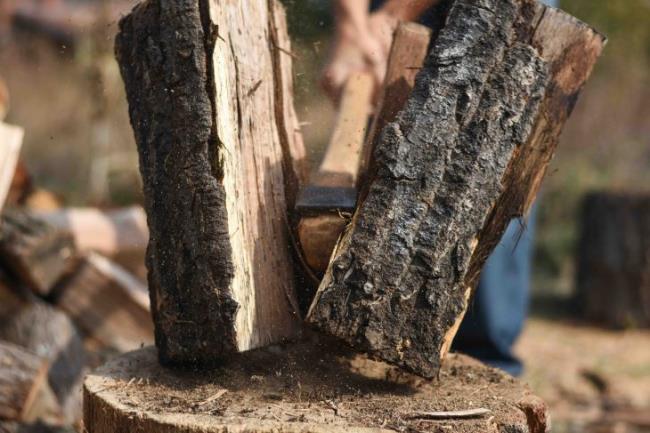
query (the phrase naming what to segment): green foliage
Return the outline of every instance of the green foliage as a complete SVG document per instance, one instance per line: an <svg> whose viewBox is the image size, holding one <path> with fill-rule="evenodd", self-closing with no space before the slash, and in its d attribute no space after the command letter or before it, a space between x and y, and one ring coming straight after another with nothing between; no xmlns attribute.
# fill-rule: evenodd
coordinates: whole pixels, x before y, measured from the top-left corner
<svg viewBox="0 0 650 433"><path fill-rule="evenodd" d="M650 1L646 0L562 0L563 9L597 28L600 31L607 35L610 41L610 49L605 52L605 58L618 54L631 55L629 54L644 55L646 62L650 56Z"/></svg>

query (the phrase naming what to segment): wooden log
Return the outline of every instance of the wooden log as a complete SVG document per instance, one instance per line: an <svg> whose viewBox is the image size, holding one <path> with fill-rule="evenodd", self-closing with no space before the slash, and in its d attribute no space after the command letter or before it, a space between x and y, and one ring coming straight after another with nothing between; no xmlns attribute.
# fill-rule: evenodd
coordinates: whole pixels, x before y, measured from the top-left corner
<svg viewBox="0 0 650 433"><path fill-rule="evenodd" d="M22 128L9 125L0 121L0 211L1 211L9 192L21 149L24 132ZM0 106L0 111L3 109Z"/></svg>
<svg viewBox="0 0 650 433"><path fill-rule="evenodd" d="M48 366L47 361L20 347L12 344L0 341L0 419L15 421L31 422L39 418L56 416L58 407L47 383L47 374Z"/></svg>
<svg viewBox="0 0 650 433"><path fill-rule="evenodd" d="M227 354L294 337L301 326L292 279L293 270L286 212L302 174L298 171L304 151L295 125L283 113L293 110L290 89L286 81L291 63L291 54L280 4L271 2L210 0L174 2L152 1L141 4L121 22L115 48L127 91L131 119L140 156L150 237L147 260L157 346L164 364L213 363Z"/></svg>
<svg viewBox="0 0 650 433"><path fill-rule="evenodd" d="M64 232L53 227L41 220L26 212L15 210L5 210L2 216L2 224L0 228L0 262L4 268L39 295L48 295L56 282L73 266L76 256L72 237Z"/></svg>
<svg viewBox="0 0 650 433"><path fill-rule="evenodd" d="M287 346L274 346L240 354L221 366L218 375L203 371L176 373L160 367L152 347L130 353L112 361L87 377L84 388L84 425L89 433L111 433L117 431L136 431L144 433L219 433L228 431L258 433L386 433L398 431L483 433L488 432L545 433L547 413L542 401L533 398L525 386L513 378L462 355L450 356L441 370L439 382L426 381L389 366L352 353L338 344L315 341ZM429 414L445 412L445 419L435 419Z"/></svg>
<svg viewBox="0 0 650 433"><path fill-rule="evenodd" d="M636 327L650 327L650 193L599 192L590 194L584 199L581 221L581 234L578 250L577 283L577 302L585 318L617 328Z"/></svg>
<svg viewBox="0 0 650 433"><path fill-rule="evenodd" d="M104 211L94 208L65 208L54 211L34 212L37 216L53 226L72 235L77 250L83 253L94 252L110 258L126 254L144 255L149 237L145 211L139 206L133 206L125 208Z"/></svg>
<svg viewBox="0 0 650 433"><path fill-rule="evenodd" d="M563 12L529 0L472 0L452 2L445 25L437 36L405 109L383 131L374 156L377 169L369 181L368 196L356 211L351 224L339 244L308 314L308 321L316 327L380 358L427 377L435 376L459 326L484 263L512 218L525 215L533 200L557 144L558 136L603 46L605 39L591 28Z"/></svg>
<svg viewBox="0 0 650 433"><path fill-rule="evenodd" d="M89 254L82 262L76 272L62 283L57 303L60 308L65 311L87 336L104 346L122 352L130 351L153 342L153 325L151 319L149 300L146 286L118 265L97 254Z"/></svg>
<svg viewBox="0 0 650 433"><path fill-rule="evenodd" d="M36 299L25 299L14 303L11 309L3 310L0 320L0 339L16 345L34 353L48 362L47 375L47 382L60 408L63 421L71 424L81 419L81 387L83 376L85 372L86 354L80 335L70 319L62 312L48 304Z"/></svg>
<svg viewBox="0 0 650 433"><path fill-rule="evenodd" d="M387 123L393 120L406 101L414 83L416 73L422 66L431 37L431 30L424 26L413 23L401 23L395 33L388 62L385 84L380 98L379 107L373 121L365 146L360 145L365 139L365 127L357 137L358 143L353 150L348 146L343 148L344 153L331 156L329 160L342 161L351 165L346 169L351 174L347 182L340 185L349 187L356 186L367 170L374 145L374 135ZM312 269L320 274L324 273L328 265L333 250L342 232L349 222L350 217L342 214L325 214L312 217L302 218L298 226L298 232L301 246L306 262ZM330 170L321 169L319 175L322 181L328 180ZM361 114L365 123L367 106L362 108L353 107L354 111ZM353 94L349 97L357 104L363 104L363 97ZM334 139L341 139L335 134ZM365 103L370 102L368 96ZM342 103L346 103L345 96ZM348 136L355 134L344 134Z"/></svg>

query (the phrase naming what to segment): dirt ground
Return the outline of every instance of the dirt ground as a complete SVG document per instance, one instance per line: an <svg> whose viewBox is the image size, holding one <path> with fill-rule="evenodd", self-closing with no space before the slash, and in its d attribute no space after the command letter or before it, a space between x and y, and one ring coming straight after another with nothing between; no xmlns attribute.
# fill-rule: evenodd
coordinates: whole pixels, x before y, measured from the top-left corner
<svg viewBox="0 0 650 433"><path fill-rule="evenodd" d="M560 319L531 318L528 323L515 350L527 366L523 379L528 382L533 390L549 404L554 424L553 433L576 432L608 432L617 433L650 432L650 330L637 330L617 331L605 330L591 325Z"/></svg>

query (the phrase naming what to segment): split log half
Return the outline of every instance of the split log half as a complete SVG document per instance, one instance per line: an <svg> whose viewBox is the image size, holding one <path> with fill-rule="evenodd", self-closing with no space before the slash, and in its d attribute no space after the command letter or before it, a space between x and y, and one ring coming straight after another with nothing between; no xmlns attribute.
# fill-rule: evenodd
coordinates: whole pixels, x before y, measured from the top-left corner
<svg viewBox="0 0 650 433"><path fill-rule="evenodd" d="M159 366L153 347L133 352L112 361L87 377L84 388L84 425L89 433L137 432L148 433L220 433L226 432L269 433L384 433L399 431L470 433L545 433L548 422L545 404L529 392L526 387L515 379L465 356L457 355L448 358L440 373L440 383L428 381L344 349L338 342L328 343L314 341L288 346L273 346L237 355L220 367L218 373L206 371L176 373ZM434 419L431 413L444 412L444 419Z"/></svg>
<svg viewBox="0 0 650 433"><path fill-rule="evenodd" d="M214 363L223 356L296 336L300 323L295 293L287 213L303 176L304 150L294 115L290 82L291 54L282 7L275 1L186 0L171 2L156 0L142 3L121 21L116 43L116 53L126 87L131 121L138 147L150 236L147 260L150 295L161 362L168 364Z"/></svg>
<svg viewBox="0 0 650 433"><path fill-rule="evenodd" d="M581 236L578 249L577 300L580 308L587 319L603 323L616 328L637 327L650 327L650 193L601 192L588 195L583 202Z"/></svg>
<svg viewBox="0 0 650 433"><path fill-rule="evenodd" d="M26 212L8 209L3 212L0 230L0 262L7 272L16 277L38 295L48 295L54 286L66 272L70 270L76 259L76 253L72 237L68 234L51 226L44 221Z"/></svg>
<svg viewBox="0 0 650 433"><path fill-rule="evenodd" d="M106 347L122 352L129 351L153 343L153 328L146 286L118 265L97 254L90 254L82 262L77 270L61 284L59 296L57 300L58 306L68 314L84 333L88 337Z"/></svg>
<svg viewBox="0 0 650 433"><path fill-rule="evenodd" d="M565 13L530 0L470 0L452 1L444 27L439 32L404 110L383 131L374 154L376 169L369 180L368 193L339 244L308 314L308 321L317 328L375 356L427 377L435 376L459 326L483 265L512 218L525 215L533 200L556 147L561 130L604 45L603 35Z"/></svg>

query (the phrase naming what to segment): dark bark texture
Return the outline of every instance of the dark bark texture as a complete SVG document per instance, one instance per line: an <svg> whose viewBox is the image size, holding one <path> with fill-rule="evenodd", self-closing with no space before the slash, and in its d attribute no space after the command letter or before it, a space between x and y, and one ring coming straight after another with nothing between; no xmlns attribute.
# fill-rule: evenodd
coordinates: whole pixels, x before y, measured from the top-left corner
<svg viewBox="0 0 650 433"><path fill-rule="evenodd" d="M214 130L206 45L211 43L211 30L202 26L210 17L203 17L197 0L143 2L129 15L122 20L116 42L116 52L127 91L130 116L138 147L150 237L147 255L148 278L152 305L161 306L152 310L156 331L156 342L163 362L176 363L208 362L236 349L235 335L224 331L232 328L237 305L223 289L229 286L234 274L228 231L224 188L220 181L221 177L219 142Z"/></svg>
<svg viewBox="0 0 650 433"><path fill-rule="evenodd" d="M616 328L635 327L650 327L650 194L632 193L601 192L589 194L583 203L581 237L578 250L577 302L586 319L597 321Z"/></svg>
<svg viewBox="0 0 650 433"><path fill-rule="evenodd" d="M157 345L162 363L181 365L215 363L232 353L291 338L299 330L288 235L287 205L292 203L304 171L304 150L293 109L290 50L281 4L273 2L209 0L145 1L121 22L115 48L128 96L130 117L138 147L150 237L147 255L148 279Z"/></svg>
<svg viewBox="0 0 650 433"><path fill-rule="evenodd" d="M426 377L435 376L457 330L482 267L511 218L524 215L530 205L557 144L558 135L602 47L605 40L586 25L563 13L529 0L468 0L451 2L445 26L439 32L404 110L384 129L378 141L367 194L340 243L308 315L308 322L366 352Z"/></svg>

